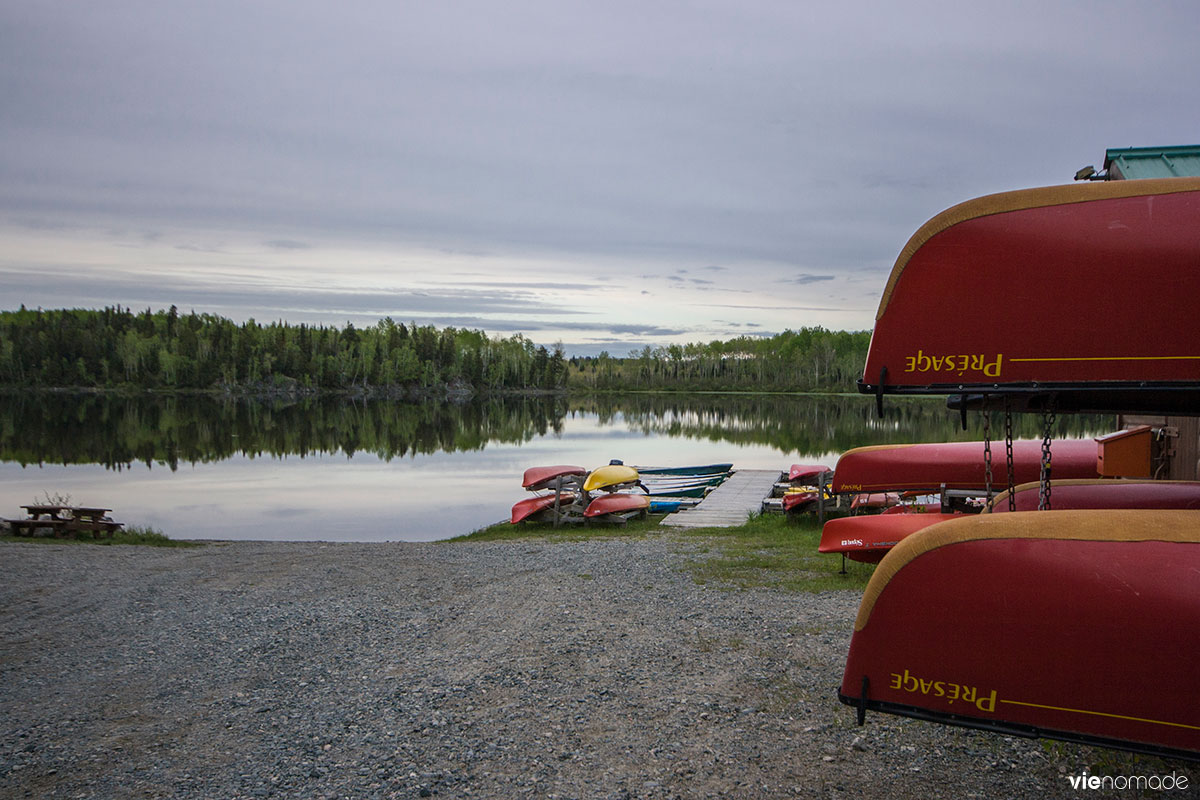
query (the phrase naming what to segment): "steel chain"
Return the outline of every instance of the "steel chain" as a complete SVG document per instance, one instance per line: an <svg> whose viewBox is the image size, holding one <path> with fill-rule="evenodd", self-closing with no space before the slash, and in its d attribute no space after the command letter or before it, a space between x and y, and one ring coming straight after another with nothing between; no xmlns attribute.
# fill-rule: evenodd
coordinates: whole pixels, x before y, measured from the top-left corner
<svg viewBox="0 0 1200 800"><path fill-rule="evenodd" d="M1015 483L1012 426L1012 413L1007 398L1005 404L1005 441L1009 511L1016 511L1015 494Z"/></svg>
<svg viewBox="0 0 1200 800"><path fill-rule="evenodd" d="M1042 444L1041 468L1039 494L1039 510L1051 510L1051 460L1052 456L1050 443L1052 431L1055 420L1055 414L1053 410L1047 410L1044 414L1044 426Z"/></svg>
<svg viewBox="0 0 1200 800"><path fill-rule="evenodd" d="M993 472L990 423L990 410L984 408L983 412L984 448L985 480L986 498L986 504L989 508L992 502L993 492L992 486L993 480Z"/></svg>

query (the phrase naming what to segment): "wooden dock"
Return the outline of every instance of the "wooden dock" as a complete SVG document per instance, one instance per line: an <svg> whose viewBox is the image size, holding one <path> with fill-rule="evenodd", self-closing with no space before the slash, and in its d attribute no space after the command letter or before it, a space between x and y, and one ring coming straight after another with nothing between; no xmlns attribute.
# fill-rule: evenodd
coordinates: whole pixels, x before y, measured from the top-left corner
<svg viewBox="0 0 1200 800"><path fill-rule="evenodd" d="M733 527L745 523L750 513L760 511L764 499L770 494L775 483L781 479L781 472L777 470L737 470L733 475L702 500L697 506L670 514L662 520L661 525L693 528L702 527Z"/></svg>

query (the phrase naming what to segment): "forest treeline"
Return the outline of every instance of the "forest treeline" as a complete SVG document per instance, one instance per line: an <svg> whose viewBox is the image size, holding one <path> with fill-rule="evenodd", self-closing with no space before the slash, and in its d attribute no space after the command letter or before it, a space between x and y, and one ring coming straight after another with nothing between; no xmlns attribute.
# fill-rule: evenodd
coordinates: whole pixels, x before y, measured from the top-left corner
<svg viewBox="0 0 1200 800"><path fill-rule="evenodd" d="M829 331L819 327L790 330L771 337L741 337L725 341L643 348L628 355L566 358L561 345L548 350L519 334L506 338L491 337L482 331L398 323L388 318L368 328L295 325L282 322L239 324L212 314L180 314L177 309L136 312L119 306L97 310L21 310L0 312L0 386L17 387L171 389L257 392L333 390L423 396L448 391L483 394L494 392L573 389L585 392L672 390L703 391L852 391L866 357L870 332Z"/></svg>
<svg viewBox="0 0 1200 800"><path fill-rule="evenodd" d="M782 391L805 392L853 391L862 373L870 340L870 331L830 331L820 327L788 330L770 337L739 337L730 340L652 348L648 346L623 358L615 358L604 352L593 358L572 358L569 385L574 388L608 391L634 391L684 389L695 391Z"/></svg>
<svg viewBox="0 0 1200 800"><path fill-rule="evenodd" d="M479 392L538 389L555 391L565 386L567 364L561 348L551 352L520 335L496 339L480 331L399 324L388 318L371 327L336 327L247 322L240 324L209 314L179 314L174 306L166 311L135 313L119 306L100 310L25 310L0 312L0 385L97 388L291 390L386 390L421 394L449 389Z"/></svg>

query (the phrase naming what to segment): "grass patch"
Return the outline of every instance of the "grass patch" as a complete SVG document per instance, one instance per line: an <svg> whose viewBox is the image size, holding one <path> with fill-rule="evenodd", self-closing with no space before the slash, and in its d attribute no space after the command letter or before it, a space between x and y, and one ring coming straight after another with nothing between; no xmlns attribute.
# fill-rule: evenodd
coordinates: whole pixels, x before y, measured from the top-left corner
<svg viewBox="0 0 1200 800"><path fill-rule="evenodd" d="M573 525L554 528L551 524L502 522L450 540L450 542L524 540L534 539L569 542L594 538L639 537L654 535L669 535L697 544L686 568L698 584L710 583L742 589L768 587L787 591L816 592L843 589L862 591L874 570L874 565L846 560L844 575L842 557L817 553L821 529L815 518L805 515L793 520L781 514L753 515L743 526L724 528L679 529L660 527L661 515L631 521L624 525Z"/></svg>
<svg viewBox="0 0 1200 800"><path fill-rule="evenodd" d="M556 528L549 523L523 522L515 525L508 522L500 522L461 536L450 538L448 542L525 540L536 539L563 541L577 541L596 538L639 537L663 533L664 529L658 524L665 515L659 514L640 520L631 520L624 524L590 523L567 524Z"/></svg>
<svg viewBox="0 0 1200 800"><path fill-rule="evenodd" d="M45 536L18 536L8 535L0 536L0 541L9 542L23 542L27 543L97 545L107 546L116 545L129 545L163 547L177 547L186 548L203 546L202 542L171 539L161 532L153 528L138 526L129 526L108 537L94 538L89 534L82 538Z"/></svg>
<svg viewBox="0 0 1200 800"><path fill-rule="evenodd" d="M793 521L782 515L757 515L740 527L701 529L680 532L685 537L704 537L707 545L705 557L691 561L687 568L697 583L716 583L744 589L766 587L789 591L818 592L841 589L862 591L874 570L874 565L848 561L842 574L842 557L817 553L821 530L815 518L805 516Z"/></svg>

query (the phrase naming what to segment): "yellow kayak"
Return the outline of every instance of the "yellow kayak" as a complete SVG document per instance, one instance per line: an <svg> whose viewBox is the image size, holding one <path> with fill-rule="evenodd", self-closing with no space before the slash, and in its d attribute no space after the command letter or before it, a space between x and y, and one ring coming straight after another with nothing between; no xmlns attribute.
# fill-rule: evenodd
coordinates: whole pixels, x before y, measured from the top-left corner
<svg viewBox="0 0 1200 800"><path fill-rule="evenodd" d="M619 487L639 482L639 472L632 467L624 465L607 465L592 471L585 480L583 487L585 491L594 491L599 489L614 490Z"/></svg>

